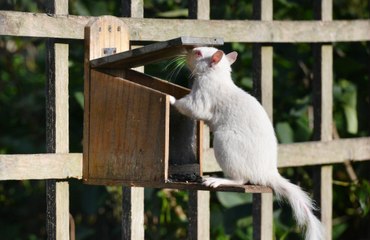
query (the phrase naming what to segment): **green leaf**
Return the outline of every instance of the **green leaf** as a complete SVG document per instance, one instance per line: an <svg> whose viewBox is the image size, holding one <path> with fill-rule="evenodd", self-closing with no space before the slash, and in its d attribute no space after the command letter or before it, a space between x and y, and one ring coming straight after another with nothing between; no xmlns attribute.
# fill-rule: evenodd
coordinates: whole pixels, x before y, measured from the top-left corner
<svg viewBox="0 0 370 240"><path fill-rule="evenodd" d="M351 106L346 105L344 106L343 106L346 119L347 125L347 131L352 134L356 134L358 131L358 125L357 110Z"/></svg>
<svg viewBox="0 0 370 240"><path fill-rule="evenodd" d="M339 239L340 236L347 230L348 226L348 224L346 223L340 223L342 224L337 224L333 226L333 239Z"/></svg>
<svg viewBox="0 0 370 240"><path fill-rule="evenodd" d="M358 128L357 99L357 89L355 85L349 81L345 79L340 79L338 83L342 91L341 92L341 100L340 100L344 113L346 119L347 127L347 132L352 133L350 134L355 134L358 132Z"/></svg>
<svg viewBox="0 0 370 240"><path fill-rule="evenodd" d="M309 141L310 136L312 131L309 126L309 121L307 116L303 116L305 117L298 118L295 123L296 125L295 130L296 128L294 136L296 141Z"/></svg>
<svg viewBox="0 0 370 240"><path fill-rule="evenodd" d="M242 87L249 89L251 89L253 85L253 82L251 78L249 77L244 77L242 78L240 84L241 82Z"/></svg>
<svg viewBox="0 0 370 240"><path fill-rule="evenodd" d="M82 92L76 92L75 91L74 96L77 102L81 107L83 110L84 108L84 96Z"/></svg>
<svg viewBox="0 0 370 240"><path fill-rule="evenodd" d="M292 143L294 139L294 134L292 129L289 123L287 122L278 122L276 125L276 131L277 137L281 143Z"/></svg>
<svg viewBox="0 0 370 240"><path fill-rule="evenodd" d="M364 180L360 182L362 183L355 186L357 187L355 194L356 193L360 207L362 211L362 215L365 216L369 213L370 209L370 184L368 181Z"/></svg>
<svg viewBox="0 0 370 240"><path fill-rule="evenodd" d="M90 12L86 6L82 3L78 1L74 1L72 5L73 5L73 8L76 13L76 14L86 16L91 15Z"/></svg>
<svg viewBox="0 0 370 240"><path fill-rule="evenodd" d="M188 15L188 9L176 9L178 10L166 11L168 12L158 13L159 18L160 17L170 18L187 17Z"/></svg>
<svg viewBox="0 0 370 240"><path fill-rule="evenodd" d="M218 199L223 206L227 208L235 207L236 206L241 205L252 202L252 195L250 194L245 194L229 192L217 192L216 194Z"/></svg>

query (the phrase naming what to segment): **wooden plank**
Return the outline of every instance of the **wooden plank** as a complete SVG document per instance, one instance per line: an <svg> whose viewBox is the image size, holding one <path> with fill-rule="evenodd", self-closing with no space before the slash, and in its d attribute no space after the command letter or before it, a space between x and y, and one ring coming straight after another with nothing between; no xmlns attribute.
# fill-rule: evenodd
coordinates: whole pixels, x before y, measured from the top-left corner
<svg viewBox="0 0 370 240"><path fill-rule="evenodd" d="M116 52L122 52L129 49L129 38L127 26L117 18L108 16L105 16L98 19L93 19L88 23L84 29L85 33L85 45L84 68L84 134L83 141L84 149L83 147L84 164L83 175L88 177L89 161L89 149L90 135L89 137L90 129L90 84L90 60L105 56L104 49L105 49L114 47Z"/></svg>
<svg viewBox="0 0 370 240"><path fill-rule="evenodd" d="M313 136L314 140L328 141L332 140L333 118L332 114L333 110L333 49L332 45L321 43L313 44L314 60L313 90L314 122ZM314 173L315 182L321 184L315 184L314 198L320 207L320 217L325 230L324 234L324 239L332 239L332 207L333 201L332 176L333 166L321 166ZM332 12L333 4L332 0L314 0L314 10L315 19L319 20L328 21L332 21Z"/></svg>
<svg viewBox="0 0 370 240"><path fill-rule="evenodd" d="M314 140L328 141L332 139L332 135L333 119L332 121L333 98L332 94L327 93L332 93L333 89L333 74L332 70L333 58L333 49L331 45L318 43L314 45L314 56L315 60L314 69L314 80L313 93L314 115Z"/></svg>
<svg viewBox="0 0 370 240"><path fill-rule="evenodd" d="M291 167L342 163L348 160L353 161L367 161L370 157L370 137L365 138L343 139L334 140L329 142L312 142L288 144L279 145L279 167ZM0 155L0 180L14 180L37 179L56 179L73 178L82 179L82 153L49 154L22 154ZM213 148L205 152L204 172L217 172L221 171L214 157ZM206 164L210 162L214 162L214 164Z"/></svg>
<svg viewBox="0 0 370 240"><path fill-rule="evenodd" d="M279 145L279 159L278 168L316 165L335 164L347 161L367 161L370 157L370 138L355 138L353 139L341 139L328 142L312 142L288 144ZM0 155L0 166L4 171L0 171L0 180L42 179L49 179L54 178L58 179L69 178L81 178L82 158L82 154L78 153L70 154L36 154L14 155ZM209 149L205 153L204 172L218 172L222 170L217 164L214 156L213 149ZM47 166L48 171L35 171L43 166ZM29 172L27 169L31 169Z"/></svg>
<svg viewBox="0 0 370 240"><path fill-rule="evenodd" d="M370 137L363 138L343 139L339 139L327 142L311 142L288 144L283 144L279 145L279 158L278 167L292 167L312 165L321 165L342 163L346 161L367 161L370 157ZM82 178L82 153L61 153L53 154L22 154L0 155L0 180L14 180L37 179L47 179ZM205 150L205 160L203 166L205 172L218 172L222 170L218 166L214 156L213 149ZM215 164L206 164L212 162Z"/></svg>
<svg viewBox="0 0 370 240"><path fill-rule="evenodd" d="M122 240L137 239L137 240L141 239L145 239L144 236L144 188L140 187L123 187L122 197Z"/></svg>
<svg viewBox="0 0 370 240"><path fill-rule="evenodd" d="M186 54L186 49L193 48L196 46L219 45L223 45L223 40L220 38L209 38L189 37L185 36L165 41L163 41L147 45L142 47L111 55L102 57L91 61L90 63L91 67L96 68L108 68L125 69L142 66L152 63L157 62L179 55Z"/></svg>
<svg viewBox="0 0 370 240"><path fill-rule="evenodd" d="M261 0L257 1L253 1L253 18L254 20L271 21L273 20L273 5L270 0Z"/></svg>
<svg viewBox="0 0 370 240"><path fill-rule="evenodd" d="M195 174L199 176L200 172L199 168L202 154L200 147L202 123L191 119L181 114L171 106L170 111L170 129L169 127L170 140L168 148L169 152L169 167L170 175L177 171L177 175ZM120 76L130 81L160 92L174 96L177 98L182 98L191 91L189 89L179 86L142 73L131 70L122 71L106 69L103 71L118 76ZM192 168L182 168L183 164L192 165ZM183 170L189 170L179 173L179 167Z"/></svg>
<svg viewBox="0 0 370 240"><path fill-rule="evenodd" d="M206 240L210 239L210 193L211 192L207 191L189 190L188 217L189 224L188 229L188 239L197 239Z"/></svg>
<svg viewBox="0 0 370 240"><path fill-rule="evenodd" d="M46 127L47 131L46 138L46 151L49 153L69 153L69 124L68 84L69 80L68 69L69 63L68 56L69 46L66 44L60 44L54 39L49 39L47 43L47 69L46 100ZM47 212L47 237L51 240L70 240L69 223L69 185L67 181L48 180L46 183L47 205L46 214ZM62 15L68 15L68 0L54 0L48 2L49 9L47 13Z"/></svg>
<svg viewBox="0 0 370 240"><path fill-rule="evenodd" d="M185 164L192 164L193 166L199 168L195 171L187 171L179 175L191 174L193 173L200 175L199 164L201 157L200 145L197 133L199 137L202 124L185 116L172 107L170 107L170 124L169 128L170 140L168 148L169 154L169 168L170 174ZM177 98L181 98L190 92L190 89L185 88L163 80L131 70L124 71L120 71L122 74L117 74L133 82L160 92L174 96ZM115 73L117 70L113 70ZM112 70L107 71L111 72Z"/></svg>
<svg viewBox="0 0 370 240"><path fill-rule="evenodd" d="M55 67L55 110L56 114L55 121L55 153L69 153L69 94L68 90L69 78L69 62L68 58L69 50L69 44L63 44L55 43L54 49L55 53L55 57L57 60Z"/></svg>
<svg viewBox="0 0 370 240"><path fill-rule="evenodd" d="M88 175L83 179L90 182L90 179L100 179L103 181L111 179L122 179L122 181L145 181L152 182L163 181L167 179L168 155L164 147L169 141L165 128L169 123L169 116L168 112L169 102L169 97L162 93L118 77L113 77L109 75L91 70L90 110L89 135L89 164Z"/></svg>
<svg viewBox="0 0 370 240"><path fill-rule="evenodd" d="M208 20L210 19L210 0L189 0L189 7L188 5L189 13L189 19Z"/></svg>
<svg viewBox="0 0 370 240"><path fill-rule="evenodd" d="M174 183L168 182L161 185L160 184L161 188L170 188L188 190L193 190L212 191L216 191L235 192L256 193L270 193L272 192L271 188L263 186L253 185L246 185L224 186L220 186L216 188L208 187L199 183L187 182L189 183L177 182L179 183L173 182Z"/></svg>
<svg viewBox="0 0 370 240"><path fill-rule="evenodd" d="M177 98L181 98L190 93L190 89L180 86L164 80L147 75L143 73L132 70L125 70L127 71L123 71L121 77L122 77L136 83L153 89L173 96Z"/></svg>
<svg viewBox="0 0 370 240"><path fill-rule="evenodd" d="M232 20L228 21L220 20L189 20L167 19L155 19L121 18L129 26L130 36L132 41L164 41L175 38L179 36L216 37L223 38L225 42L252 42L271 43L322 42L335 42L370 41L370 20L347 20L325 21L266 21ZM0 22L2 26L0 29L0 35L32 37L46 37L72 39L84 39L84 26L94 17L72 16L74 15L62 16L56 16L39 13L27 13L12 11L0 11ZM217 29L217 36L215 36L215 29Z"/></svg>
<svg viewBox="0 0 370 240"><path fill-rule="evenodd" d="M47 89L47 116L49 116L48 120L47 129L53 129L47 135L47 152L66 153L69 151L68 104L68 45L55 43L53 40L49 40L48 48L49 64L48 71L49 69ZM48 215L47 219L48 233L48 239L69 239L69 189L68 182L60 182L53 180L49 180L47 183L47 194L49 195L47 203L47 211Z"/></svg>
<svg viewBox="0 0 370 240"><path fill-rule="evenodd" d="M338 139L326 142L318 142L318 141L287 144L280 144L278 148L278 168L291 167L319 165L342 163L346 161L365 161L370 159L370 137L362 137L364 138L342 139ZM204 152L204 172L217 172L222 170L218 165L214 156L214 149L210 149Z"/></svg>
<svg viewBox="0 0 370 240"><path fill-rule="evenodd" d="M254 96L258 99L260 99L261 103L272 121L273 107L272 101L273 95L273 80L272 82L273 76L273 50L272 46L269 46L256 43L258 44L253 44L253 76Z"/></svg>
<svg viewBox="0 0 370 240"><path fill-rule="evenodd" d="M314 10L314 19L317 20L328 21L332 21L333 19L332 20L333 5L332 0L316 0L313 2Z"/></svg>
<svg viewBox="0 0 370 240"><path fill-rule="evenodd" d="M261 103L272 121L273 117L273 65L273 51L272 46L264 45L257 43L252 45L253 49L253 85L255 96ZM253 194L253 240L271 240L273 237L273 198L272 193L261 193L257 194ZM253 16L254 20L272 21L273 17L273 0L253 0Z"/></svg>
<svg viewBox="0 0 370 240"><path fill-rule="evenodd" d="M97 19L93 19L91 22L89 22L85 28L85 42L88 48L89 52L89 59L86 59L86 61L100 58L109 54L105 53L103 49L110 48L115 48L115 52L118 53L126 51L129 49L129 30L127 25L122 21L118 18L109 16L104 16Z"/></svg>
<svg viewBox="0 0 370 240"><path fill-rule="evenodd" d="M133 0L135 1L129 0L123 0L121 1L122 7L122 17L126 17L131 18L129 17L138 18L143 18L144 16L144 1L142 0Z"/></svg>
<svg viewBox="0 0 370 240"><path fill-rule="evenodd" d="M55 0L51 0L53 1L49 1L46 5L45 3L46 11L48 14L57 15L68 15L68 1L62 0L63 1Z"/></svg>
<svg viewBox="0 0 370 240"><path fill-rule="evenodd" d="M122 186L122 190L123 194L122 199L122 229L121 240L128 240L145 239L144 228L144 188L138 187L128 187ZM143 0L122 0L122 10L123 16L139 18L144 18L144 4ZM140 67L137 71L144 71L144 67ZM168 148L166 148L164 152L168 152ZM136 48L133 45L132 48Z"/></svg>
<svg viewBox="0 0 370 240"><path fill-rule="evenodd" d="M224 186L220 186L216 188L204 186L201 182L176 182L169 179L165 182L150 182L146 181L124 182L120 179L107 179L104 183L104 185L112 185L123 184L126 186L137 187L154 188L167 189L190 190L192 191L196 190L203 191L222 191L227 192L262 193L270 193L272 192L271 188L265 186L253 185L242 185ZM90 184L97 185L101 185L102 183L101 179L97 180L92 179L87 183Z"/></svg>
<svg viewBox="0 0 370 240"><path fill-rule="evenodd" d="M50 153L48 154L22 154L0 155L0 180L15 180L38 179L58 179L75 178L82 179L82 154L76 153L58 153L54 154Z"/></svg>
<svg viewBox="0 0 370 240"><path fill-rule="evenodd" d="M69 240L71 236L70 235L70 224L69 201L69 185L68 181L62 180L58 180L57 182L56 180L55 191L55 198L56 224L56 239L61 240Z"/></svg>
<svg viewBox="0 0 370 240"><path fill-rule="evenodd" d="M78 153L58 153L54 154L34 154L12 155L0 155L0 180L32 180L51 179L82 178L82 154ZM163 183L153 184L149 183L143 183L142 186L148 186L160 188L177 188L186 190L188 189L213 190L215 189L203 186L198 183ZM242 192L249 191L253 192L260 191L270 191L270 189L265 187L259 188L258 186L250 185L238 186L229 188L225 187L220 187L215 190L229 191L227 190Z"/></svg>
<svg viewBox="0 0 370 240"><path fill-rule="evenodd" d="M177 137L172 130L173 112L171 112L170 128L171 150L166 146L168 133L164 134L168 126L168 116L163 117L168 106L166 95L156 89L168 91L178 96L190 91L172 84L156 80L148 76L142 78L138 77L134 82L91 70L90 79L90 97L89 130L88 135L89 139L89 159L84 167L88 164L88 172L84 173L84 177L87 182L93 179L95 184L99 178L103 182L112 182L108 179L122 179L122 183L130 184L136 181L144 181L149 182L167 179L167 168L170 163L170 172L183 164L196 164L198 169L195 173L199 175L199 159L197 157L198 146L195 142L196 126L188 128L185 123L189 118L179 119L176 129L183 129ZM137 85L135 81L146 84L147 82L152 88L148 88L143 85ZM155 166L154 171L144 166ZM143 74L129 70L139 76L144 76ZM126 120L127 116L131 118Z"/></svg>
<svg viewBox="0 0 370 240"><path fill-rule="evenodd" d="M198 121L197 124L197 131L196 133L197 139L195 139L197 143L197 147L198 146L196 150L197 150L198 161L200 166L199 170L200 172L201 177L202 175L202 166L204 162L204 157L203 153L206 146L204 146L204 129L206 125L205 125L203 121ZM208 139L208 136L205 138ZM208 147L209 149L209 146Z"/></svg>
<svg viewBox="0 0 370 240"><path fill-rule="evenodd" d="M279 159L278 166L281 167L315 165L329 164L342 163L348 160L353 161L362 161L370 159L370 138L364 137L365 138L345 139L338 139L326 142L310 142L279 145Z"/></svg>
<svg viewBox="0 0 370 240"><path fill-rule="evenodd" d="M273 85L272 77L273 71L272 69L273 65L273 49L271 45L265 45L258 43L253 45L253 82L254 96L262 103L272 122L272 117L273 107L272 103ZM259 1L253 1L253 19L258 20L269 21L273 21L273 5L270 0L263 0Z"/></svg>
<svg viewBox="0 0 370 240"><path fill-rule="evenodd" d="M69 48L68 44L55 44L55 59L56 63L55 72L55 127L56 131L55 140L55 153L69 153L69 95L68 91L69 75L69 61L68 56ZM57 181L55 185L56 189L55 193L56 195L55 201L56 211L56 240L70 240L69 223L69 185L67 181ZM65 3L63 7L67 4L66 1L58 1Z"/></svg>
<svg viewBox="0 0 370 240"><path fill-rule="evenodd" d="M195 239L210 240L210 191L189 190L188 217L189 221L188 232L188 239ZM190 0L188 4L189 4L189 19L198 19L209 20L210 16L210 0ZM203 154L204 150L210 148L209 133L209 128L205 129L203 122L199 122L198 127L198 153L200 168L200 175L202 175L202 167L204 163L203 158Z"/></svg>
<svg viewBox="0 0 370 240"><path fill-rule="evenodd" d="M253 216L253 239L255 240L260 239L264 239L269 240L273 239L273 223L272 219L273 209L273 197L272 193L262 193L258 194L253 194L253 208L252 212Z"/></svg>
<svg viewBox="0 0 370 240"><path fill-rule="evenodd" d="M316 203L320 206L321 213L320 214L320 218L325 230L324 235L326 240L327 239L332 239L332 229L333 225L332 220L333 216L332 212L333 206L333 189L332 185L333 181L332 174L333 176L333 166L329 165L331 166L322 166L321 168L318 172L320 175L319 179L321 184L320 185L320 201Z"/></svg>

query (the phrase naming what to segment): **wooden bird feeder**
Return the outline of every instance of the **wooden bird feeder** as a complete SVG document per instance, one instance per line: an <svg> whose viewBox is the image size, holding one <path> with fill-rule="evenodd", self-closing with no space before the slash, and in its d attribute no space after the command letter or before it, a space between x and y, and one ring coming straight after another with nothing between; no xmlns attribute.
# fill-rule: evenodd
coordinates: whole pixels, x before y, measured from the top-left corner
<svg viewBox="0 0 370 240"><path fill-rule="evenodd" d="M150 187L208 189L198 182L202 174L202 133L203 123L183 116L170 106L169 98L170 94L178 99L189 93L188 89L130 69L179 55L187 49L197 46L214 45L222 45L224 40L217 38L204 38L182 37L167 41L147 45L143 47L130 50L128 28L123 21L115 17L103 16L89 23L85 28L85 77L84 84L85 88L83 160L83 178L86 183L99 185L118 184L129 186L141 186Z"/></svg>

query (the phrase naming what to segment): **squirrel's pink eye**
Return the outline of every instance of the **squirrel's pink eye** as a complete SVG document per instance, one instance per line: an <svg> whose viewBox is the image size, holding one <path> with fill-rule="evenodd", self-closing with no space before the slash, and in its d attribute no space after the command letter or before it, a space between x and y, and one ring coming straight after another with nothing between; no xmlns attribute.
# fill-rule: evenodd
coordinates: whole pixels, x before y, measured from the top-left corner
<svg viewBox="0 0 370 240"><path fill-rule="evenodd" d="M202 55L201 51L197 50L195 50L194 53L194 55L198 57L202 57Z"/></svg>

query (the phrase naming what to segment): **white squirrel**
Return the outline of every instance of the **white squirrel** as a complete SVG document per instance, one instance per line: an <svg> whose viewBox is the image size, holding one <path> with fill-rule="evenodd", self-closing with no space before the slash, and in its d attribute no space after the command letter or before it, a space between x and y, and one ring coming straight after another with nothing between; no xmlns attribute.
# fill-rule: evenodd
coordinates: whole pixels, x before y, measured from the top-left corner
<svg viewBox="0 0 370 240"><path fill-rule="evenodd" d="M231 77L231 64L235 62L237 55L236 51L226 55L220 50L210 47L198 47L189 51L186 57L186 61L194 80L191 91L188 95L178 100L170 95L170 102L180 112L189 117L200 120L204 120L214 134L213 145L216 159L223 171L230 179L208 177L203 180L204 185L216 188L220 185L238 185L248 183L262 185L271 187L279 199L286 198L291 205L298 225L306 228L305 240L323 240L323 228L321 222L313 215L314 206L309 196L297 186L291 183L280 175L277 169L277 142L272 124L260 103L253 97L235 85Z"/></svg>

